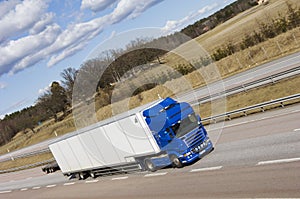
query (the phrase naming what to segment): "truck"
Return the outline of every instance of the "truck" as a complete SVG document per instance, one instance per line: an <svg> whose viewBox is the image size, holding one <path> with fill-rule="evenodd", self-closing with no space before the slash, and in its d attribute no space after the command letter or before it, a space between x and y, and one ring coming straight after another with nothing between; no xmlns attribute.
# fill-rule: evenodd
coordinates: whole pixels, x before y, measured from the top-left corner
<svg viewBox="0 0 300 199"><path fill-rule="evenodd" d="M147 170L152 172L165 167L175 167L179 168L192 163L210 153L214 148L206 130L202 124L200 116L196 114L191 105L185 102L179 102L169 97L167 97L133 109L123 113L78 130L72 133L68 136L49 145L49 148L53 155L62 172L66 176L75 176L76 178L83 179L87 177L94 177L108 173L127 172L139 170Z"/></svg>

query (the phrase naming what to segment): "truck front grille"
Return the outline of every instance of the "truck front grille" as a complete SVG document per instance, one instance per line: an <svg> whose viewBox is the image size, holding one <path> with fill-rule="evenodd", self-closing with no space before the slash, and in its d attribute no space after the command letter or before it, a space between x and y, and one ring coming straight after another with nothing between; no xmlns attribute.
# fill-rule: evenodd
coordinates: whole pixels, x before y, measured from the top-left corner
<svg viewBox="0 0 300 199"><path fill-rule="evenodd" d="M205 139L205 135L202 130L201 130L198 129L193 132L187 135L186 134L186 138L184 140L188 147L194 148L195 147L202 143Z"/></svg>

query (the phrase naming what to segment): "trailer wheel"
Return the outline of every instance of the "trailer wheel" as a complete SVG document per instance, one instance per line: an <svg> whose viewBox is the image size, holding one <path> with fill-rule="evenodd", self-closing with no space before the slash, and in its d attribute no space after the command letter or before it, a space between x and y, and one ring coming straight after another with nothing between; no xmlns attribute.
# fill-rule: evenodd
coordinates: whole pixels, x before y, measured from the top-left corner
<svg viewBox="0 0 300 199"><path fill-rule="evenodd" d="M156 171L156 167L155 166L151 160L152 159L146 159L145 162L146 169L149 171L154 172Z"/></svg>
<svg viewBox="0 0 300 199"><path fill-rule="evenodd" d="M180 161L176 155L172 155L171 154L170 159L172 163L173 167L180 168L184 167L183 166L182 162Z"/></svg>
<svg viewBox="0 0 300 199"><path fill-rule="evenodd" d="M96 178L96 176L94 172L91 172L89 173L90 177L95 178Z"/></svg>
<svg viewBox="0 0 300 199"><path fill-rule="evenodd" d="M84 180L85 178L85 173L81 172L80 174L79 172L79 180Z"/></svg>

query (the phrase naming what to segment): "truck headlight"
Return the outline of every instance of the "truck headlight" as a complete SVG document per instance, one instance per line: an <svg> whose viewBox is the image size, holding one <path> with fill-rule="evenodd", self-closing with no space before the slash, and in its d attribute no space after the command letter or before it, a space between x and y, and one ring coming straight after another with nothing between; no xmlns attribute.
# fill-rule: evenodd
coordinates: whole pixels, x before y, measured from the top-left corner
<svg viewBox="0 0 300 199"><path fill-rule="evenodd" d="M185 153L184 156L185 157L189 156L190 154L191 156L191 152L187 152L189 153Z"/></svg>

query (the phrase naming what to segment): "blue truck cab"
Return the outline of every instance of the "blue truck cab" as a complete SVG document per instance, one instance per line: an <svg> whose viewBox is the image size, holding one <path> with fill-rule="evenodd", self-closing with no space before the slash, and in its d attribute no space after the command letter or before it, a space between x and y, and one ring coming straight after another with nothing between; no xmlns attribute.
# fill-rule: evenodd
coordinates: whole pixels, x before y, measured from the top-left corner
<svg viewBox="0 0 300 199"><path fill-rule="evenodd" d="M209 138L206 130L201 122L200 116L195 114L194 110L188 103L182 102L180 103L170 98L166 98L154 106L148 109L143 111L143 115L147 124L152 132L155 139L162 152L160 156L151 158L146 160L145 164L148 170L154 171L156 168L160 168L172 165L175 167L180 167L193 162L198 159L201 158L213 150L213 145Z"/></svg>

